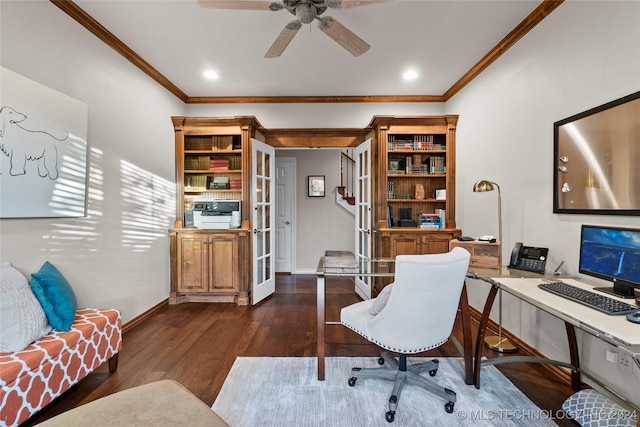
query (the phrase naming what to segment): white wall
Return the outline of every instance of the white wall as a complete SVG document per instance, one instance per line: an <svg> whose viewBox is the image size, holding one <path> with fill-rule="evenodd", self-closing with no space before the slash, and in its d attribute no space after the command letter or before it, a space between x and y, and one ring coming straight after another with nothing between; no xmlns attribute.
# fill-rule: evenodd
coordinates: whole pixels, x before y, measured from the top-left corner
<svg viewBox="0 0 640 427"><path fill-rule="evenodd" d="M46 260L56 265L73 287L81 306L119 308L125 322L167 298L169 290L169 247L167 230L173 225L175 214L174 139L170 115L183 115L186 106L48 1L1 1L0 5L2 66L89 105L88 142L91 154L87 218L27 219L0 219L0 259L11 263L27 275L37 271Z"/></svg>
<svg viewBox="0 0 640 427"><path fill-rule="evenodd" d="M296 161L296 204L295 208L296 234L296 264L293 271L298 274L310 274L315 273L320 258L326 250L340 250L353 251L355 246L354 227L354 216L338 205L335 196L336 188L340 183L340 149L310 149L294 150L285 149L276 151L276 156L295 157ZM307 191L307 179L309 175L325 175L325 197L309 197Z"/></svg>
<svg viewBox="0 0 640 427"><path fill-rule="evenodd" d="M619 216L553 214L553 123L570 116L640 90L640 2L599 2L565 2L539 25L481 75L446 104L447 114L460 114L457 130L457 224L468 235L497 234L496 193L472 193L473 183L480 179L491 179L502 187L504 258L510 256L510 249L516 241L550 248L548 268L554 269L561 261L565 261L562 272L569 275L578 275L578 266L580 227L582 223L639 227L639 217ZM505 295L505 326L550 357L569 360L563 323ZM615 365L603 361L608 345L589 336L580 335L580 351L584 368L614 386L624 395L640 406L640 370L635 366L633 376L624 375ZM470 291L481 295L486 289L477 288ZM581 277L586 281L598 282L594 279Z"/></svg>

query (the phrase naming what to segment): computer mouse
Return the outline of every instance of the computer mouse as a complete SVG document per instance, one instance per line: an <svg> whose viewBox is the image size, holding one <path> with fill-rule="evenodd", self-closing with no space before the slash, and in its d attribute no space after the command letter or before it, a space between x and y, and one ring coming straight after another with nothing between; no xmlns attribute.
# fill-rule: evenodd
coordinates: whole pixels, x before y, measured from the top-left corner
<svg viewBox="0 0 640 427"><path fill-rule="evenodd" d="M640 311L637 312L628 314L627 313L626 319L634 323L640 324Z"/></svg>

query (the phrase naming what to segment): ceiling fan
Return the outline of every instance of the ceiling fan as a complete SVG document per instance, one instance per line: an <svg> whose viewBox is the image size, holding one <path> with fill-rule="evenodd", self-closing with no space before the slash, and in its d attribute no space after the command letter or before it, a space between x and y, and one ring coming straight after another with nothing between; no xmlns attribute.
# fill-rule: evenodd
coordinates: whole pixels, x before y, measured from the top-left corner
<svg viewBox="0 0 640 427"><path fill-rule="evenodd" d="M388 0L293 0L271 1L249 0L198 0L199 5L205 8L247 10L265 10L278 11L284 9L296 16L295 20L288 23L276 39L266 54L265 58L280 57L303 24L311 23L316 18L319 22L317 27L353 55L357 57L369 50L371 46L335 19L329 16L321 16L329 8L334 9L349 8L383 2Z"/></svg>

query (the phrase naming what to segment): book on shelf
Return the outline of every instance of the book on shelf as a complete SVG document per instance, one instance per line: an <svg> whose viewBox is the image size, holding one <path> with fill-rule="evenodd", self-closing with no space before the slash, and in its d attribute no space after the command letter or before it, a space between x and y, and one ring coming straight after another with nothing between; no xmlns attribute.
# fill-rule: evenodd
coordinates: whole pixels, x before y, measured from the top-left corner
<svg viewBox="0 0 640 427"><path fill-rule="evenodd" d="M206 190L207 188L208 176L204 175L190 175L185 177L184 185L187 190Z"/></svg>
<svg viewBox="0 0 640 427"><path fill-rule="evenodd" d="M229 178L227 177L214 177L213 181L210 184L210 189L229 189L230 187L229 182Z"/></svg>
<svg viewBox="0 0 640 427"><path fill-rule="evenodd" d="M436 229L443 228L443 224L442 219L440 213L423 213L419 215L418 222L418 226L421 228L432 228Z"/></svg>
<svg viewBox="0 0 640 427"><path fill-rule="evenodd" d="M229 170L229 159L211 159L209 164L209 168L212 170Z"/></svg>

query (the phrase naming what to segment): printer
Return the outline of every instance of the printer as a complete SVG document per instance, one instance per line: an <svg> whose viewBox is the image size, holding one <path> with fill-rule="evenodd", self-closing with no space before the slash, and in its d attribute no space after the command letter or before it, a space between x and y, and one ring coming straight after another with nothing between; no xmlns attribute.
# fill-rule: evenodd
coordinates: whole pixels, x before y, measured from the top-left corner
<svg viewBox="0 0 640 427"><path fill-rule="evenodd" d="M237 228L241 226L240 201L236 200L195 200L193 206L193 223L196 228L205 229L224 229Z"/></svg>

